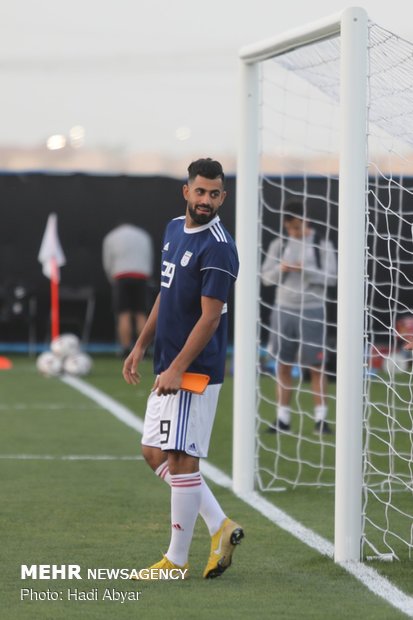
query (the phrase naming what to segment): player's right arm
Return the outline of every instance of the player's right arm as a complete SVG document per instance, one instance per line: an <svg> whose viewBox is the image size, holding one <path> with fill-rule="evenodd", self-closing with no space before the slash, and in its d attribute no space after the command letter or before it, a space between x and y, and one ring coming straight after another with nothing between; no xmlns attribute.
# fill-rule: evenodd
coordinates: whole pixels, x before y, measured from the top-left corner
<svg viewBox="0 0 413 620"><path fill-rule="evenodd" d="M102 250L102 261L104 270L108 280L110 282L112 281L111 264L112 266L111 255L111 250L109 246L109 240L106 236L103 241Z"/></svg>
<svg viewBox="0 0 413 620"><path fill-rule="evenodd" d="M158 315L160 298L160 292L156 299L149 316L142 331L137 340L131 352L124 362L122 374L125 380L128 384L135 385L140 382L141 377L138 371L138 366L143 358L147 348L154 339Z"/></svg>
<svg viewBox="0 0 413 620"><path fill-rule="evenodd" d="M276 239L271 242L268 248L265 259L261 268L261 281L264 286L272 286L278 284L279 282L281 270L281 239Z"/></svg>

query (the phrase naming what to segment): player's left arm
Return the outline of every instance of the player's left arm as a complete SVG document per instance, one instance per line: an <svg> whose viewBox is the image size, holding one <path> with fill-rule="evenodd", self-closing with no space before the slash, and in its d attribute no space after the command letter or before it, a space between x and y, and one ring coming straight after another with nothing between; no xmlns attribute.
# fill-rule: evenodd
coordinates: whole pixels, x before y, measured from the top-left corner
<svg viewBox="0 0 413 620"><path fill-rule="evenodd" d="M181 383L183 374L198 355L203 351L215 332L220 322L224 302L218 299L206 296L201 296L201 315L191 331L182 349L167 369L159 375L155 383L154 387L158 395L175 394L179 390Z"/></svg>

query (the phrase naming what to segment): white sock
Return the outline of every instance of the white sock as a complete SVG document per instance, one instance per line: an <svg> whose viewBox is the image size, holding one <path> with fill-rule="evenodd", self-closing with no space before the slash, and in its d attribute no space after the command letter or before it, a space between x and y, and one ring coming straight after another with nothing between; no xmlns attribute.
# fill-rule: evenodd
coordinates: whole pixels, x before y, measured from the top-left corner
<svg viewBox="0 0 413 620"><path fill-rule="evenodd" d="M285 424L290 424L291 416L290 408L291 407L278 405L277 410L277 419Z"/></svg>
<svg viewBox="0 0 413 620"><path fill-rule="evenodd" d="M326 420L328 411L327 406L323 405L319 405L314 408L314 417L316 422Z"/></svg>
<svg viewBox="0 0 413 620"><path fill-rule="evenodd" d="M226 518L226 516L217 500L202 476L201 477L202 482L201 489L201 500L199 513L205 522L211 536L217 532Z"/></svg>
<svg viewBox="0 0 413 620"><path fill-rule="evenodd" d="M171 475L171 538L169 548L165 555L170 561L179 566L183 566L188 560L189 550L193 535L194 528L199 511L201 499L201 486L202 484L200 471L189 474L185 474Z"/></svg>
<svg viewBox="0 0 413 620"><path fill-rule="evenodd" d="M221 526L226 517L220 505L202 476L201 477L202 482L201 489L201 500L199 513L205 522L211 536L216 533ZM156 474L168 484L171 485L171 478L167 461L164 461L155 471Z"/></svg>

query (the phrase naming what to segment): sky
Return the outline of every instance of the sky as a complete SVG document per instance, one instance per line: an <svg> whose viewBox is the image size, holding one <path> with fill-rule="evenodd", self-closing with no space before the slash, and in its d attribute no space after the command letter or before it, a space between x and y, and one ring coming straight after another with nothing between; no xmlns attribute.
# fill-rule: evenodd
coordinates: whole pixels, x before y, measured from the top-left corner
<svg viewBox="0 0 413 620"><path fill-rule="evenodd" d="M64 135L90 148L103 148L118 152L151 152L180 157L190 154L235 154L237 145L238 85L238 52L241 47L339 12L351 4L335 0L210 0L198 3L192 0L77 0L0 0L0 58L2 122L0 126L0 146L32 147L43 144L53 135ZM410 0L361 0L355 5L364 7L372 21L406 39L413 40L413 6Z"/></svg>

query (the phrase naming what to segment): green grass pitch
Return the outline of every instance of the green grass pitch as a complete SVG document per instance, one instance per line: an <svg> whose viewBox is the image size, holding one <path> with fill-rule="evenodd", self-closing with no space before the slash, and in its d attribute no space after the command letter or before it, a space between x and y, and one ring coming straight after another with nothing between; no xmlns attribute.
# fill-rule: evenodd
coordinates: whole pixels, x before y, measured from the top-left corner
<svg viewBox="0 0 413 620"><path fill-rule="evenodd" d="M131 582L127 580L20 580L21 564L79 564L84 575L88 568L143 568L160 559L169 542L169 488L153 474L139 457L140 436L98 405L57 379L45 379L37 373L33 359L15 357L13 369L0 373L1 561L0 616L5 620L32 620L140 618L151 620L226 618L338 619L353 618L384 620L406 617L371 593L341 568L287 534L226 490L211 484L226 513L244 525L246 538L235 552L233 566L219 579L203 580L201 574L209 552L209 536L204 524L198 520L190 555L191 578L184 582ZM326 538L332 540L333 520L333 495L331 491L301 489L277 494L266 494L266 498ZM115 358L96 357L89 382L143 417L147 394L153 380L150 362L145 363L143 383L137 388L126 385L121 376L121 363ZM229 377L223 387L208 460L227 473L231 473L232 409L232 381ZM377 567L407 593L413 594L412 570L407 565L394 563ZM58 592L58 601L21 600L21 591L24 587L39 592ZM139 600L114 601L101 599L106 589L139 594ZM97 592L97 600L67 600L67 593L75 589L86 592Z"/></svg>

